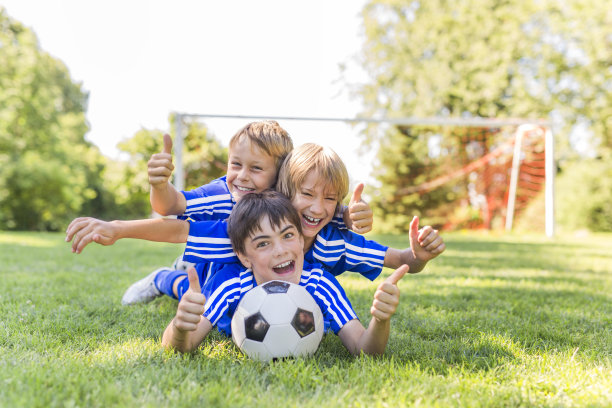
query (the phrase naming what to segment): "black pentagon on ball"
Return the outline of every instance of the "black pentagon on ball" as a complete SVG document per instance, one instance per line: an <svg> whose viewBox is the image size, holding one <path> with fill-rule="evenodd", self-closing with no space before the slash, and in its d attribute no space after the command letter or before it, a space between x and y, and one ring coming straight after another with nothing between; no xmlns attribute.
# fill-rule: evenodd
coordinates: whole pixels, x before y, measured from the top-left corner
<svg viewBox="0 0 612 408"><path fill-rule="evenodd" d="M290 284L286 282L276 281L271 281L263 285L263 289L269 294L278 293L287 293L288 290L290 286Z"/></svg>
<svg viewBox="0 0 612 408"><path fill-rule="evenodd" d="M246 318L244 322L245 326L245 330L246 338L250 339L254 341L262 342L265 337L270 325L259 312Z"/></svg>
<svg viewBox="0 0 612 408"><path fill-rule="evenodd" d="M315 330L315 325L314 316L312 312L298 308L292 320L292 325L300 336L300 337L304 337L314 332Z"/></svg>

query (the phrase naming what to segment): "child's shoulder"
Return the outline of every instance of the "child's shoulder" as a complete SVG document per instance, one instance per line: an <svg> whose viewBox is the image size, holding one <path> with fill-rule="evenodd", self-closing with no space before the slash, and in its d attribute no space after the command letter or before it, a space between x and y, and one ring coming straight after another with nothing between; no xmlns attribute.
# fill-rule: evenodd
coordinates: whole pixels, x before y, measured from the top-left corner
<svg viewBox="0 0 612 408"><path fill-rule="evenodd" d="M194 189L183 192L190 195L199 196L209 196L222 195L229 194L229 191L226 180L226 176L223 176L214 180L213 180L208 183Z"/></svg>

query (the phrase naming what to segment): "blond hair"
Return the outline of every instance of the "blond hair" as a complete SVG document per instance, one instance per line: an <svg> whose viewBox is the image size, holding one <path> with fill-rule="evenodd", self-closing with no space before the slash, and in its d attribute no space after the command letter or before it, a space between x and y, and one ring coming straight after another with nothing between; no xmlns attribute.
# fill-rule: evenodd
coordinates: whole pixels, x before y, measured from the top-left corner
<svg viewBox="0 0 612 408"><path fill-rule="evenodd" d="M297 190L301 187L309 172L315 171L319 177L320 180L324 180L326 187L334 190L337 194L338 205L340 205L347 194L349 189L349 178L347 170L344 164L340 158L332 149L312 143L307 143L291 151L285 159L279 171L276 189L291 199L295 197Z"/></svg>
<svg viewBox="0 0 612 408"><path fill-rule="evenodd" d="M237 143L245 138L274 159L277 169L281 164L287 155L293 148L293 143L291 138L287 131L282 128L276 121L271 120L251 122L238 131L230 140L229 145L230 149Z"/></svg>

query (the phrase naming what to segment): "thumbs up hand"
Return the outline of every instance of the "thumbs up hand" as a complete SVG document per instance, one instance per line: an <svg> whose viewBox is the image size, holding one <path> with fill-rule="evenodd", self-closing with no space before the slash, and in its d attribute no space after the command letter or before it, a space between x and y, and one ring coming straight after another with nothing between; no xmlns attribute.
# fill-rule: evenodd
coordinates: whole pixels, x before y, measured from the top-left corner
<svg viewBox="0 0 612 408"><path fill-rule="evenodd" d="M345 210L344 223L351 228L355 232L362 234L366 233L372 230L373 218L373 213L369 205L361 197L364 187L364 183L359 183L355 188L348 206L348 211ZM348 213L348 217L345 215Z"/></svg>
<svg viewBox="0 0 612 408"><path fill-rule="evenodd" d="M445 244L442 238L435 229L430 226L426 226L419 230L419 218L415 215L410 224L409 235L410 247L416 260L426 262L436 257L445 250Z"/></svg>
<svg viewBox="0 0 612 408"><path fill-rule="evenodd" d="M179 303L176 315L173 321L176 328L181 331L195 331L200 321L205 310L204 306L206 301L206 299L202 292L197 272L192 266L188 270L189 288Z"/></svg>
<svg viewBox="0 0 612 408"><path fill-rule="evenodd" d="M164 146L162 152L160 153L153 154L148 162L148 176L150 185L154 188L165 187L168 183L174 167L172 160L172 139L168 134L164 134L163 141Z"/></svg>
<svg viewBox="0 0 612 408"><path fill-rule="evenodd" d="M400 292L397 284L402 277L407 273L409 269L408 265L404 264L397 269L384 281L379 285L375 293L373 303L370 311L373 318L380 322L389 320L396 310L397 306L399 303Z"/></svg>

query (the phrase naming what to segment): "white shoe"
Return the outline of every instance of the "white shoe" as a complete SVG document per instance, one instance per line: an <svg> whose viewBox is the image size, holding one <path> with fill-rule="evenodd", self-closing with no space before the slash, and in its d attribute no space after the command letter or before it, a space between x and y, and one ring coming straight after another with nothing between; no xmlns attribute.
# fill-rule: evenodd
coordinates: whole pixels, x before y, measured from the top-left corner
<svg viewBox="0 0 612 408"><path fill-rule="evenodd" d="M175 260L172 265L172 269L175 270L181 270L186 272L190 268L188 267L194 266L195 268L195 263L187 262L182 260L182 255L179 255Z"/></svg>
<svg viewBox="0 0 612 408"><path fill-rule="evenodd" d="M157 274L163 270L167 270L170 268L164 267L165 268L160 268L152 272L144 278L132 284L124 294L121 301L122 305L131 305L139 303L147 303L162 295L155 285L154 281Z"/></svg>

